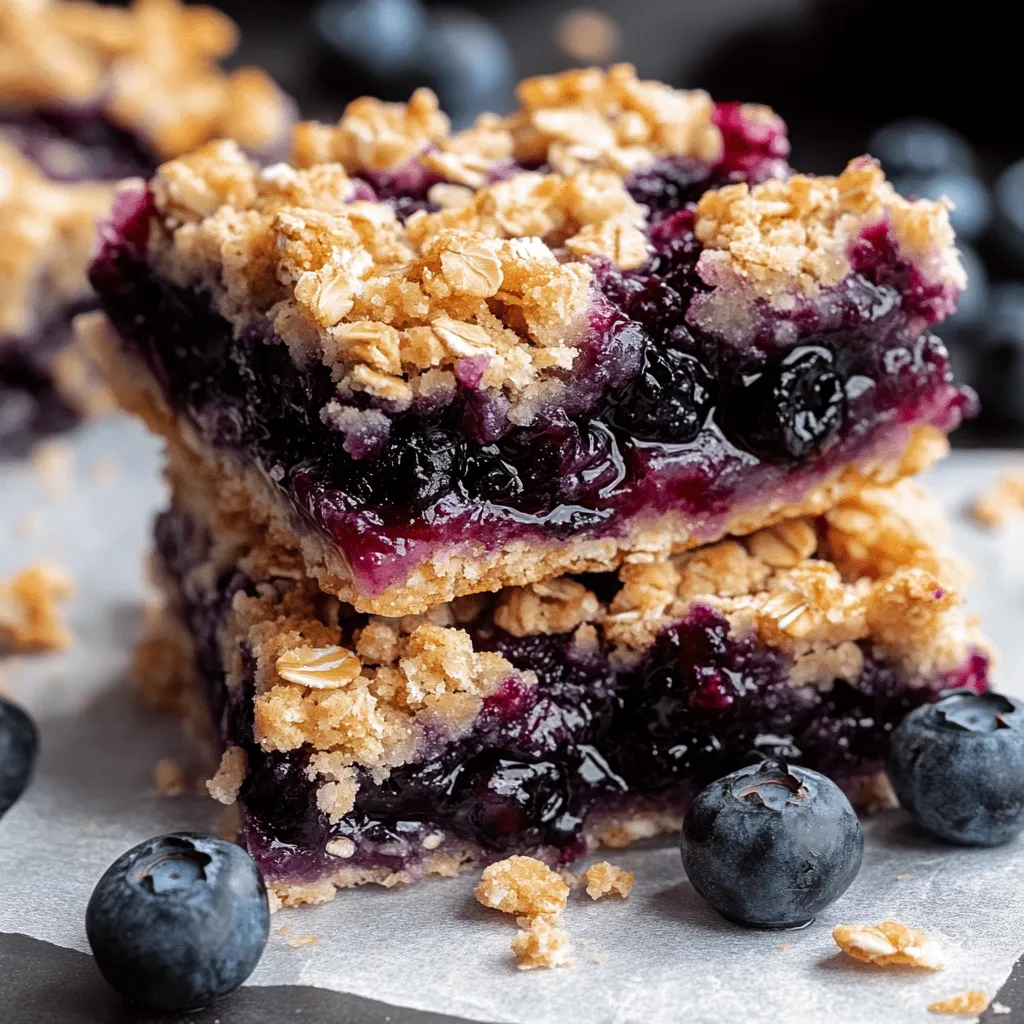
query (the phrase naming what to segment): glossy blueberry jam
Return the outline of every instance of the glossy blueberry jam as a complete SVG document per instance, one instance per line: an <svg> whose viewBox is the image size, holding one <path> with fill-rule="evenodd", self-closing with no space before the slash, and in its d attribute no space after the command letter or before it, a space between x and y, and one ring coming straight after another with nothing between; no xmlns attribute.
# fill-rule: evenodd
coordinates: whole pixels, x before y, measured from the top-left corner
<svg viewBox="0 0 1024 1024"><path fill-rule="evenodd" d="M789 684L787 660L775 650L758 646L751 636L731 634L725 619L707 606L694 606L684 619L665 630L636 670L615 671L602 648L581 651L568 635L515 638L485 621L472 629L477 647L500 651L517 667L537 673L535 688L510 677L488 700L468 736L423 752L420 762L396 769L382 785L363 777L354 811L332 826L316 807L314 786L306 777L307 752L266 753L252 742L251 678L240 693L226 695L216 633L233 592L252 586L241 574L227 572L206 602L182 599L177 609L197 639L198 665L222 741L245 746L250 770L241 792L248 848L267 875L312 878L343 865L415 870L425 855L423 837L440 829L449 843L470 842L495 855L532 851L565 862L584 852L586 827L603 815L652 801L681 809L698 787L763 755L778 755L824 772L850 788L882 768L890 732L909 710L952 686L987 689L987 658L977 652L961 669L920 688L909 688L896 667L865 652L864 669L854 685L838 680L828 692ZM179 578L204 552L207 541L191 523L172 512L159 517L157 551L170 576ZM345 837L356 843L356 853L345 863L323 852L328 840ZM587 579L614 591L615 578ZM364 621L356 615L342 627L348 631Z"/></svg>
<svg viewBox="0 0 1024 1024"><path fill-rule="evenodd" d="M712 166L665 160L633 176L627 186L652 209L650 261L637 271L623 271L597 259L590 322L558 403L542 409L528 428L508 421L506 400L479 387L481 368L468 359L458 364L456 397L445 405L422 403L401 414L378 401L378 426L357 435L322 410L338 395L326 367L297 368L279 337L256 327L237 336L203 296L155 277L144 259L150 200L143 196L119 210L91 275L104 307L126 342L147 361L174 409L197 425L208 442L260 467L299 511L342 549L360 590L371 595L400 582L436 548L462 540L496 550L514 540L619 535L632 523L670 511L687 521L701 539L719 536L729 517L767 502L796 502L831 471L864 456L897 456L912 425L929 424L950 430L973 411L973 394L954 385L945 348L929 330L956 302L948 289L928 287L899 256L883 228L856 242L853 274L837 288L784 312L763 312L761 328L740 343L699 328L691 315L711 291L696 270L701 247L693 235L693 201L712 184L785 172L786 137L776 121L752 121L731 104L718 110L726 145L722 163ZM422 207L431 177L420 170L361 185L405 212ZM365 409L375 401L361 393L340 401Z"/></svg>

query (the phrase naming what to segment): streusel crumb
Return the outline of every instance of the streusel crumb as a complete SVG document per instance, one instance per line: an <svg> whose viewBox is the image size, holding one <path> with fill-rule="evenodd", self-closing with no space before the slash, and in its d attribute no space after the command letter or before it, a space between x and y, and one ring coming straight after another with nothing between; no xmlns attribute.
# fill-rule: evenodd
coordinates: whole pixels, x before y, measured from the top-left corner
<svg viewBox="0 0 1024 1024"><path fill-rule="evenodd" d="M296 934L287 936L286 943L290 948L300 948L310 946L318 942L318 936L311 934Z"/></svg>
<svg viewBox="0 0 1024 1024"><path fill-rule="evenodd" d="M1005 471L996 484L975 498L971 508L974 519L980 523L994 529L1001 528L1013 519L1024 515L1024 468Z"/></svg>
<svg viewBox="0 0 1024 1024"><path fill-rule="evenodd" d="M833 929L833 938L842 951L857 960L885 967L894 966L908 966L932 970L942 970L945 964L942 950L926 933L893 921L885 921L878 925L839 925Z"/></svg>
<svg viewBox="0 0 1024 1024"><path fill-rule="evenodd" d="M207 788L211 796L220 803L231 804L235 803L239 789L246 776L247 770L247 757L243 747L231 746L224 751L217 771L213 777L207 781Z"/></svg>
<svg viewBox="0 0 1024 1024"><path fill-rule="evenodd" d="M1002 1016L1012 1014L1012 1007L997 1001L992 1003L990 1008L993 1015Z"/></svg>
<svg viewBox="0 0 1024 1024"><path fill-rule="evenodd" d="M595 864L588 869L585 876L587 881L586 892L595 901L613 893L624 899L628 897L635 883L635 874L617 867L606 861L602 861Z"/></svg>
<svg viewBox="0 0 1024 1024"><path fill-rule="evenodd" d="M49 651L66 649L73 643L73 635L61 620L57 605L69 597L73 590L72 580L60 567L51 564L39 563L28 566L6 581L0 580L0 648L16 651Z"/></svg>
<svg viewBox="0 0 1024 1024"><path fill-rule="evenodd" d="M512 950L518 961L518 969L525 970L570 966L572 949L568 933L557 925L553 919L543 915L533 917L520 917L517 923L521 926L511 941Z"/></svg>
<svg viewBox="0 0 1024 1024"><path fill-rule="evenodd" d="M952 997L929 1004L927 1008L930 1013L956 1016L977 1017L987 1009L989 1004L989 997L985 992L978 990L969 990Z"/></svg>
<svg viewBox="0 0 1024 1024"><path fill-rule="evenodd" d="M557 915L565 908L570 889L565 881L547 865L532 857L514 856L487 866L474 892L476 899L485 906L518 916Z"/></svg>
<svg viewBox="0 0 1024 1024"><path fill-rule="evenodd" d="M174 760L166 758L158 761L154 768L154 782L158 791L169 797L178 797L185 791L185 776L180 767Z"/></svg>

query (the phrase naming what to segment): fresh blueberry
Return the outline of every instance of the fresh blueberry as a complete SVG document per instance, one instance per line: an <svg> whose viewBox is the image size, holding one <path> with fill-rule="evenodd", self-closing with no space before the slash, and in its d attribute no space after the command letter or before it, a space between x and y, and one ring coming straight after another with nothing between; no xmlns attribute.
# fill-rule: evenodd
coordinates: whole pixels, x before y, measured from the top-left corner
<svg viewBox="0 0 1024 1024"><path fill-rule="evenodd" d="M798 927L808 923L849 888L860 868L865 838L856 815L842 791L825 776L774 757L731 773L700 792L684 819L681 842L682 859L688 878L698 893L726 918L743 925L766 928Z"/></svg>
<svg viewBox="0 0 1024 1024"><path fill-rule="evenodd" d="M393 432L392 439L387 448L372 466L374 489L383 503L402 508L412 508L421 511L429 507L451 490L459 473L462 459L462 447L460 438L451 432L441 429L410 430L400 429Z"/></svg>
<svg viewBox="0 0 1024 1024"><path fill-rule="evenodd" d="M38 734L34 722L22 708L0 697L0 818L14 804L24 791L31 777L38 749Z"/></svg>
<svg viewBox="0 0 1024 1024"><path fill-rule="evenodd" d="M261 956L269 934L269 906L263 879L251 858L239 847L214 836L184 832L152 838L128 851L109 867L95 887L86 911L86 933L100 972L115 989L134 1002L162 1011L181 1011L203 1007L235 990L250 976Z"/></svg>
<svg viewBox="0 0 1024 1024"><path fill-rule="evenodd" d="M703 427L714 397L712 377L696 357L673 350L660 351L652 347L646 352L643 373L626 391L612 414L613 423L642 440L670 443L685 443L693 440Z"/></svg>
<svg viewBox="0 0 1024 1024"><path fill-rule="evenodd" d="M995 286L992 290L987 316L981 328L981 349L978 359L977 386L984 406L992 412L1015 422L1024 423L1024 284L1010 283Z"/></svg>
<svg viewBox="0 0 1024 1024"><path fill-rule="evenodd" d="M892 178L892 183L898 192L905 197L936 200L948 198L954 206L949 215L951 223L958 236L974 241L986 232L992 217L992 201L984 184L973 175L962 171L953 170L927 175L903 175Z"/></svg>
<svg viewBox="0 0 1024 1024"><path fill-rule="evenodd" d="M1019 269L1024 269L1024 159L1005 170L998 179L994 188L996 207L996 230L999 240L1007 252L1016 262Z"/></svg>
<svg viewBox="0 0 1024 1024"><path fill-rule="evenodd" d="M926 176L949 171L971 171L974 162L970 145L961 135L940 123L921 119L907 119L892 123L879 130L869 141L868 151L880 161L890 178L906 175Z"/></svg>
<svg viewBox="0 0 1024 1024"><path fill-rule="evenodd" d="M452 119L453 128L467 127L480 112L493 110L500 113L511 108L515 75L514 62L510 48L501 33L487 20L469 11L456 8L431 9L426 35L420 53L419 71L424 79L437 93L442 107Z"/></svg>
<svg viewBox="0 0 1024 1024"><path fill-rule="evenodd" d="M413 68L424 40L426 28L426 17L422 6L415 0L328 0L313 11L313 29L331 55L344 63L343 71L356 80L364 74L377 81L402 76Z"/></svg>
<svg viewBox="0 0 1024 1024"><path fill-rule="evenodd" d="M888 770L896 796L915 822L941 838L963 844L992 846L1007 842L1024 830L1024 703L996 693L977 694L970 691L954 691L911 712L892 733Z"/></svg>
<svg viewBox="0 0 1024 1024"><path fill-rule="evenodd" d="M801 346L792 350L777 364L758 373L745 376L733 383L727 394L722 414L723 426L727 435L741 447L763 458L786 460L797 460L822 452L843 426L846 415L846 402L844 382L834 366L833 354L826 348L815 346Z"/></svg>

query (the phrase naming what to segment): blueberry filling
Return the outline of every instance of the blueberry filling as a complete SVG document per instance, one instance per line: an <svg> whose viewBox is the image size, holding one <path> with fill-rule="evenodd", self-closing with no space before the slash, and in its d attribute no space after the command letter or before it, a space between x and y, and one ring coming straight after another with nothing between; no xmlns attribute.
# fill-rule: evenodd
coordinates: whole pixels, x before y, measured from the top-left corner
<svg viewBox="0 0 1024 1024"><path fill-rule="evenodd" d="M908 712L952 685L986 690L987 658L976 652L957 670L923 687L911 687L894 664L876 658L864 644L864 669L852 684L837 679L830 690L790 685L787 660L776 650L759 646L751 635L735 635L718 612L699 604L662 634L636 669L616 672L603 649L581 650L569 635L513 637L485 621L471 629L477 649L498 650L518 668L537 673L535 688L509 677L488 699L469 733L396 770L380 785L364 773L354 809L333 826L316 807L315 786L305 774L309 751L266 752L253 743L252 677L236 692L226 693L217 634L233 593L252 584L238 573L228 573L205 599L181 596L177 611L189 625L197 642L197 665L222 742L245 746L250 770L241 792L248 848L267 875L315 877L341 865L324 852L328 840L342 838L355 842L352 867L415 868L425 855L423 838L440 829L450 842L468 841L496 854L540 850L566 862L584 851L587 825L608 813L633 809L651 799L681 810L703 784L762 757L782 757L824 772L849 788L880 769L887 753L889 733ZM157 551L170 576L180 579L202 554L207 542L190 522L171 511L157 522ZM614 577L586 579L614 590ZM356 615L343 626L348 631L364 621Z"/></svg>
<svg viewBox="0 0 1024 1024"><path fill-rule="evenodd" d="M542 409L530 427L515 427L507 418L508 400L478 388L481 369L462 361L455 396L445 404L423 400L402 414L360 392L340 399L343 404L372 412L360 434L343 433L327 404L340 400L328 369L317 363L300 369L270 328L252 327L236 337L205 296L156 278L144 259L150 200L123 211L92 269L92 280L111 319L127 342L146 359L174 409L197 424L208 441L262 467L290 502L343 549L361 590L377 592L405 577L409 566L452 538L474 540L492 550L521 537L565 538L581 531L614 534L634 517L673 512L704 524L710 537L734 510L804 493L834 468L903 440L910 425L926 422L950 430L973 411L973 395L953 384L946 350L926 328L949 312L950 290L926 285L898 255L883 227L866 233L853 248L854 273L819 302L764 316L761 330L746 344L727 343L693 323L687 312L710 291L695 270L702 249L694 237L692 208L672 209L696 196L708 181L666 199L649 231L653 254L645 267L629 272L595 260L591 321L557 407ZM372 183L378 198L424 200L427 178L404 181L403 172ZM715 174L746 175L757 152L761 170L775 160L771 132L761 148L738 149ZM647 189L666 169L660 163L630 181Z"/></svg>

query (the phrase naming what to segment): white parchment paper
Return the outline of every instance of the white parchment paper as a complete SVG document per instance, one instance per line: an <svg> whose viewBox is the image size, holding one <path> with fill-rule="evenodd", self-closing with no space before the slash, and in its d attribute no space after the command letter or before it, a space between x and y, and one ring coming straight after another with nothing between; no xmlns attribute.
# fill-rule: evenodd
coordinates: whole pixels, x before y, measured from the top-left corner
<svg viewBox="0 0 1024 1024"><path fill-rule="evenodd" d="M672 845L616 853L612 860L637 873L637 885L630 900L593 902L576 891L564 918L576 948L573 968L525 974L514 969L509 948L514 922L474 903L472 875L388 892L369 888L343 893L333 904L278 913L264 958L249 984L302 983L474 1021L568 1024L691 1022L698 1024L842 1021L846 1024L935 1021L926 1004L973 987L995 993L1024 949L1024 842L993 850L962 850L931 842L894 813L869 821L863 870L849 893L807 930L785 933L748 932L721 921L691 890ZM0 576L38 557L54 558L75 576L79 588L68 614L79 640L70 652L6 662L2 669L6 684L38 719L43 743L38 770L30 791L0 824L0 931L17 932L87 951L82 915L93 884L111 860L135 842L175 828L216 828L218 806L195 794L171 799L157 792L152 771L157 759L171 756L190 773L199 769L179 726L141 707L120 681L141 620L142 566L150 517L162 500L155 443L130 422L111 420L82 429L69 443L75 462L69 494L50 495L30 463L0 467ZM952 516L957 543L980 569L972 600L1003 655L996 681L1004 691L1024 694L1024 522L992 535L971 524L964 513L971 497L995 481L1000 466L1022 458L1012 453L957 454L929 478ZM840 956L829 935L835 923L876 922L890 917L925 929L947 947L949 966L940 974L877 970ZM285 940L297 934L318 936L316 944L293 948Z"/></svg>

